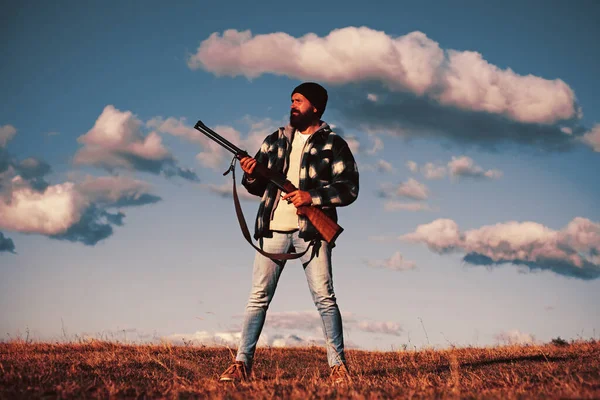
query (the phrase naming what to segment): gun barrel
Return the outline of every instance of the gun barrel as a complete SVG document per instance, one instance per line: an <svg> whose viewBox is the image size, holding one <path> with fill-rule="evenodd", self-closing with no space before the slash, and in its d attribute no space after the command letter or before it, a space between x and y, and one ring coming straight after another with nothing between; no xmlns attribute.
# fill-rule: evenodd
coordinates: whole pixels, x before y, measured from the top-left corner
<svg viewBox="0 0 600 400"><path fill-rule="evenodd" d="M199 120L194 127L196 129L204 134L216 142L229 151L236 155L245 154L246 152L240 149L236 146L220 135L213 130L206 126L203 122Z"/></svg>

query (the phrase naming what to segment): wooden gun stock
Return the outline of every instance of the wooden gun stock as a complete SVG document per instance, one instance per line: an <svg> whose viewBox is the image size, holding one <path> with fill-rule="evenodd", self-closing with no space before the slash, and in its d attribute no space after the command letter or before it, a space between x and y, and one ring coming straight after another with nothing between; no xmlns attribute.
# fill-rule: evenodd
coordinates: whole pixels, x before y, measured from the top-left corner
<svg viewBox="0 0 600 400"><path fill-rule="evenodd" d="M342 232L343 228L336 223L319 208L312 206L302 206L297 208L297 213L301 215L305 215L310 221L318 232L320 233L324 240L331 244L333 243Z"/></svg>
<svg viewBox="0 0 600 400"><path fill-rule="evenodd" d="M334 221L319 208L314 206L301 206L297 208L297 214L306 216L323 238L326 241L330 244L333 244L337 238L342 233L343 228ZM298 190L290 181L286 180L282 189L284 192L289 193ZM262 168L259 168L259 170L265 169L269 171L267 168L261 165Z"/></svg>

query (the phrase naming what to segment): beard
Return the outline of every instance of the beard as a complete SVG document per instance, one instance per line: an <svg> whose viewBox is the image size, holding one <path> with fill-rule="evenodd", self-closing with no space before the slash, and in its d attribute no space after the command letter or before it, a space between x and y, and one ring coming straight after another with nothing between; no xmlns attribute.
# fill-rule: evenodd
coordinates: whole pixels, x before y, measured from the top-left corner
<svg viewBox="0 0 600 400"><path fill-rule="evenodd" d="M299 131L303 131L311 125L316 118L316 115L311 108L304 113L298 111L298 114L293 114L293 110L290 110L290 125Z"/></svg>

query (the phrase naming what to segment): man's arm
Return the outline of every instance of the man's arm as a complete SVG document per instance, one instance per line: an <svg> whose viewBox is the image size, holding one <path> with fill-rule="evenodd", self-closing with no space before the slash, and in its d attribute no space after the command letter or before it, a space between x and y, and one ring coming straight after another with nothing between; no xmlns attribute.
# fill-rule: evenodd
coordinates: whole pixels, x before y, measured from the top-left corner
<svg viewBox="0 0 600 400"><path fill-rule="evenodd" d="M352 203L357 199L359 190L359 175L357 166L354 158L346 142L340 138L340 142L339 149L335 152L331 163L332 173L332 178L330 183L321 187L309 190L308 192L312 199L312 204L318 206L335 206L337 207L346 206Z"/></svg>
<svg viewBox="0 0 600 400"><path fill-rule="evenodd" d="M253 176L251 172L254 170L255 163L260 163L264 165L268 165L268 158L266 150L270 147L267 143L267 139L266 138L254 158L247 157L239 161L244 173L242 180L242 184L247 190L251 194L262 197L268 183L268 180L261 177Z"/></svg>

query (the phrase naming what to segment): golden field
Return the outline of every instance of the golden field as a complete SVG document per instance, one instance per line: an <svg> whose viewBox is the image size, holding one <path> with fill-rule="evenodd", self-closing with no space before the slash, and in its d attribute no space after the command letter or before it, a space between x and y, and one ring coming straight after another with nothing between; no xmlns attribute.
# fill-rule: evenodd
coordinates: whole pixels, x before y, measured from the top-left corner
<svg viewBox="0 0 600 400"><path fill-rule="evenodd" d="M453 348L440 350L430 349L377 352L356 350L347 350L347 361L354 380L348 383L333 384L329 381L325 350L317 347L299 348L258 348L251 382L243 383L218 383L217 378L233 359L233 349L197 346L175 346L167 344L126 344L94 340L77 343L43 343L14 340L0 344L0 399L59 398L159 398L174 399L201 398L232 399L253 398L262 399L285 398L301 399L308 398L330 399L337 398L365 399L386 398L483 398L506 399L555 398L600 398L600 341L594 340L542 345Z"/></svg>

